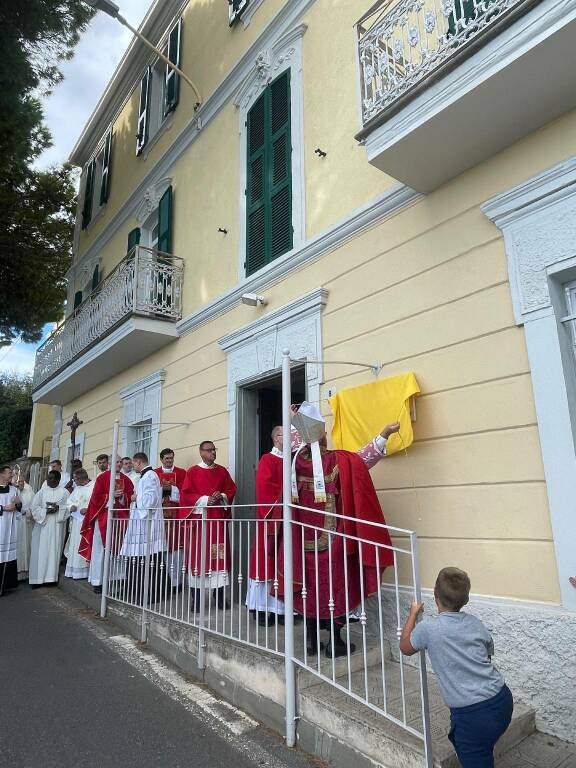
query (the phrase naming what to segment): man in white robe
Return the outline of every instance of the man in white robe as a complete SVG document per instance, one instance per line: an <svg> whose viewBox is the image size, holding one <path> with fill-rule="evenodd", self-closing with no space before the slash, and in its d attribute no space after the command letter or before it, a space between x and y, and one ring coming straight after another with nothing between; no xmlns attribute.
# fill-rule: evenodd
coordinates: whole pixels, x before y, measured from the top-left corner
<svg viewBox="0 0 576 768"><path fill-rule="evenodd" d="M84 515L88 506L94 483L89 477L85 469L79 468L73 474L75 487L67 500L66 505L70 516L68 537L63 551L67 559L65 576L74 579L87 579L89 572L89 563L78 552L80 541L80 533Z"/></svg>
<svg viewBox="0 0 576 768"><path fill-rule="evenodd" d="M59 459L55 459L49 463L49 471L57 471L60 475L59 487L65 487L70 481L70 476L68 472L64 472L62 468L62 464ZM48 487L47 480L45 480L41 487L41 489Z"/></svg>
<svg viewBox="0 0 576 768"><path fill-rule="evenodd" d="M63 544L63 539L68 511L65 505L69 495L65 488L60 487L61 477L58 471L49 471L47 479L47 486L41 488L34 498L32 505L32 513L35 523L33 528L29 574L29 582L34 588L43 584L54 585L58 582L60 560Z"/></svg>
<svg viewBox="0 0 576 768"><path fill-rule="evenodd" d="M149 591L150 596L158 595L162 591L159 586L159 574L162 554L166 548L164 529L164 522L162 502L162 492L159 478L150 465L146 454L139 452L134 455L133 464L140 477L130 510L130 517L120 553L121 556L138 559L148 554L152 556L151 565L151 575ZM139 599L143 598L143 583L138 587ZM128 568L128 573L132 572L137 573L137 566L132 569Z"/></svg>
<svg viewBox="0 0 576 768"><path fill-rule="evenodd" d="M134 470L132 458L128 457L122 457L122 467L121 472L129 478L133 484L135 491L137 488L138 482L140 479L140 474Z"/></svg>
<svg viewBox="0 0 576 768"><path fill-rule="evenodd" d="M0 597L10 590L18 587L17 562L17 522L20 515L21 504L18 489L9 484L12 477L12 469L9 465L0 466Z"/></svg>
<svg viewBox="0 0 576 768"><path fill-rule="evenodd" d="M17 521L17 558L18 580L27 580L30 560L31 543L32 531L34 522L32 516L32 503L35 495L31 486L25 482L24 478L20 478L16 484L22 504L21 513Z"/></svg>

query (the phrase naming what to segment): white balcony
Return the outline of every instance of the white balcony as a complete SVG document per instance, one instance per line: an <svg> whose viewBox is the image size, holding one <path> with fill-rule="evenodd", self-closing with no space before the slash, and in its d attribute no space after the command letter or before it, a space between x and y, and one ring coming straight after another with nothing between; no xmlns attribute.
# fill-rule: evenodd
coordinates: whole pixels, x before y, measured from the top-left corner
<svg viewBox="0 0 576 768"><path fill-rule="evenodd" d="M419 192L428 192L546 124L576 106L574 75L576 68L576 0L382 0L357 24L362 130L356 137L365 144L370 163Z"/></svg>
<svg viewBox="0 0 576 768"><path fill-rule="evenodd" d="M183 270L183 260L138 245L102 282L97 288L48 338L37 351L33 381L33 398L35 402L62 405L150 355L179 336L175 324L181 317L181 301Z"/></svg>

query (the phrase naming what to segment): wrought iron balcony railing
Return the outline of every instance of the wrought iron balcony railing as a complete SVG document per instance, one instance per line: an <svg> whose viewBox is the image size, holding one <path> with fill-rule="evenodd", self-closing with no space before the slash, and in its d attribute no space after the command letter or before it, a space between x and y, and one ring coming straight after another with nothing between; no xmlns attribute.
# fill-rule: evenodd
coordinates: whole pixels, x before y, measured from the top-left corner
<svg viewBox="0 0 576 768"><path fill-rule="evenodd" d="M103 338L129 317L136 315L175 322L181 318L181 303L183 268L183 261L171 255L137 245L100 284L46 340L37 350L33 380L33 389L37 388Z"/></svg>
<svg viewBox="0 0 576 768"><path fill-rule="evenodd" d="M439 75L445 67L472 53L486 36L514 18L538 0L398 0L385 0L371 9L357 24L361 88L362 121L365 126L379 116L400 106L404 97L412 95L431 78Z"/></svg>

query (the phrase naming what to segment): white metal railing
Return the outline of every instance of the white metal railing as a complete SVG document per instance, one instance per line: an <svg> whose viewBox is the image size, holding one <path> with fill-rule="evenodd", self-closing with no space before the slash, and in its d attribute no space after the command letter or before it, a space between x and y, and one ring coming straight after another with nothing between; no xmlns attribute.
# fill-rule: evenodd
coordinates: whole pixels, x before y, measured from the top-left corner
<svg viewBox="0 0 576 768"><path fill-rule="evenodd" d="M91 346L109 333L112 328L130 315L141 315L176 321L181 318L181 304L183 261L173 256L141 246L136 246L100 284L90 296L77 307L37 350L36 355L33 382L34 389L38 387Z"/></svg>
<svg viewBox="0 0 576 768"><path fill-rule="evenodd" d="M393 105L446 63L472 49L475 41L516 8L533 4L534 0L398 0L382 0L357 25L361 89L362 120L364 125Z"/></svg>
<svg viewBox="0 0 576 768"><path fill-rule="evenodd" d="M324 511L324 521L318 521L318 510L292 504L292 577L283 564L283 532L278 521L258 519L255 505L235 505L233 518L212 507L193 510L172 508L160 531L157 519L127 521L115 511L110 523L109 558L104 599L135 607L141 612L142 639L146 640L146 627L151 614L198 629L198 664L205 667L205 635L221 636L285 659L287 651L284 597L291 593L296 611L291 623L292 663L337 689L345 697L352 698L420 739L425 746L426 765L432 765L425 665L416 670L390 647L398 643L404 618L401 614L401 592L408 588L419 599L417 538L413 532L376 523L363 523L368 530L362 537L344 533L345 516ZM254 544L259 537L266 543L264 562L258 562L262 552ZM384 530L399 543L380 544ZM247 596L250 590L260 597L249 606ZM373 566L370 579L366 576L368 560ZM217 575L213 569L214 557L219 558ZM181 512L189 519L173 519Z"/></svg>

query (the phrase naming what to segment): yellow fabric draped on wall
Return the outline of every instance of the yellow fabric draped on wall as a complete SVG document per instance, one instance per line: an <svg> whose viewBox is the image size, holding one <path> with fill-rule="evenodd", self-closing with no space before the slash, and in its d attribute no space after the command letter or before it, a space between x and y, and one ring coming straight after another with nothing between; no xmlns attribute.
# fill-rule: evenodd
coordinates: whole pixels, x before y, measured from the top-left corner
<svg viewBox="0 0 576 768"><path fill-rule="evenodd" d="M337 448L356 452L382 431L387 424L397 421L401 423L400 434L393 434L389 439L387 445L387 455L394 454L413 443L413 434L409 403L410 397L419 395L420 389L414 373L407 373L340 391L328 400L334 415L332 434L333 445Z"/></svg>

